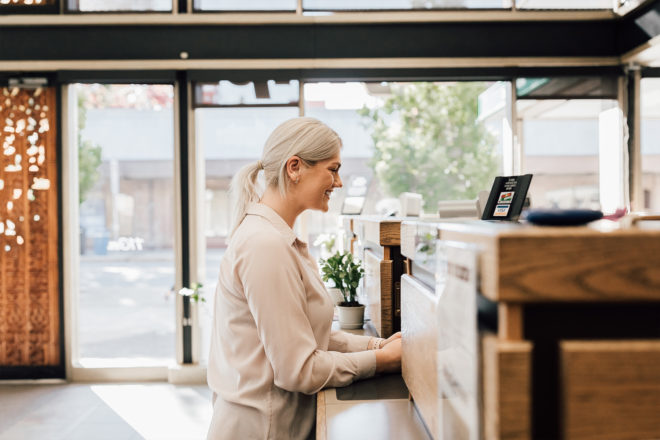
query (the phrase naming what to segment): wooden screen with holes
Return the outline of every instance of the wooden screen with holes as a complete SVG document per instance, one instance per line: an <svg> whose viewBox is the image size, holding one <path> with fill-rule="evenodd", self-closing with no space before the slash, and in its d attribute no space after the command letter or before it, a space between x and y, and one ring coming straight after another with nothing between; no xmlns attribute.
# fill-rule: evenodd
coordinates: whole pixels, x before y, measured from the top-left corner
<svg viewBox="0 0 660 440"><path fill-rule="evenodd" d="M0 157L0 367L31 367L60 365L61 336L60 331L57 182L56 153L56 92L54 87L32 89L0 88L0 142L2 146Z"/></svg>

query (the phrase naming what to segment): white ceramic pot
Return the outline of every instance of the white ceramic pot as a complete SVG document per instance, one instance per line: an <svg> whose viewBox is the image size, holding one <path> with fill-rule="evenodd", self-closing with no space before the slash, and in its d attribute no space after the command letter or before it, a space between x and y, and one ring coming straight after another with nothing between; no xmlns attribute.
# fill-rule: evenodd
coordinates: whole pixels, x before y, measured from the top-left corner
<svg viewBox="0 0 660 440"><path fill-rule="evenodd" d="M364 311L365 307L363 304L359 306L350 307L342 306L337 306L339 314L339 320L340 328L347 329L359 329L363 327L364 323Z"/></svg>
<svg viewBox="0 0 660 440"><path fill-rule="evenodd" d="M331 287L333 288L326 288L332 300L334 305L338 305L340 303L344 301L343 296L340 289L335 287Z"/></svg>

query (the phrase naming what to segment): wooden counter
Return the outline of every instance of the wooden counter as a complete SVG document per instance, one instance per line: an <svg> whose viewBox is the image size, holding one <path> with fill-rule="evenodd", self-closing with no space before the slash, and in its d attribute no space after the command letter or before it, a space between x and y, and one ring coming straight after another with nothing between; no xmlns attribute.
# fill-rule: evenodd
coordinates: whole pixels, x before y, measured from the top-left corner
<svg viewBox="0 0 660 440"><path fill-rule="evenodd" d="M446 311L442 298L453 293L445 283L449 276L468 268L441 253L431 258L436 249L455 246L472 249L478 272L472 296L477 298L480 329L483 304L492 305L485 317L493 320L493 332L480 332L477 356L468 359L470 369L479 371L479 418L470 429L483 439L599 440L660 438L660 255L660 230L647 227L624 228L615 223L603 221L584 227L540 227L511 223L466 221L435 224L435 235L413 241L415 224L402 223L402 248L409 259L408 274L403 277L402 298L404 377L427 425L432 424L435 438L448 439L444 408L438 384L429 379L429 368L442 373L443 365L441 333L449 330L432 308ZM420 344L438 348L438 359L420 352Z"/></svg>

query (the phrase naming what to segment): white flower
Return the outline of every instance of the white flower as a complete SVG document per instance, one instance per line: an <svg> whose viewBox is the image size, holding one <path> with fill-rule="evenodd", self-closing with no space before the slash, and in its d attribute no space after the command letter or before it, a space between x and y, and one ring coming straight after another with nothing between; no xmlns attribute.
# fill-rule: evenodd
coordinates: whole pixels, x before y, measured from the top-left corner
<svg viewBox="0 0 660 440"><path fill-rule="evenodd" d="M196 292L192 289L188 288L183 288L179 290L179 294L183 295L184 296L190 296L194 294Z"/></svg>

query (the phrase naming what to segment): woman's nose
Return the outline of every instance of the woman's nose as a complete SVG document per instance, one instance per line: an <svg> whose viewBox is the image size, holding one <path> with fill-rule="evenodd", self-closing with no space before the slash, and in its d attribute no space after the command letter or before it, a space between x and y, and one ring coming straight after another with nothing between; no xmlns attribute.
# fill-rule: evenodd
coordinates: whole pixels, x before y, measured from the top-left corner
<svg viewBox="0 0 660 440"><path fill-rule="evenodd" d="M343 184L341 179L339 175L338 174L334 180L333 186L336 187L340 188L343 187Z"/></svg>

